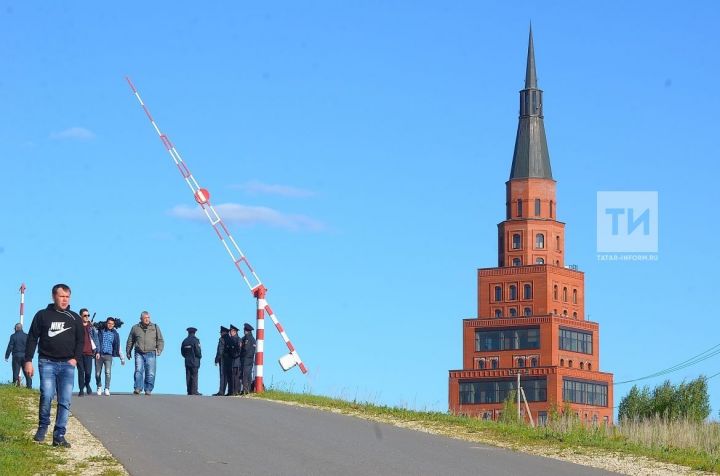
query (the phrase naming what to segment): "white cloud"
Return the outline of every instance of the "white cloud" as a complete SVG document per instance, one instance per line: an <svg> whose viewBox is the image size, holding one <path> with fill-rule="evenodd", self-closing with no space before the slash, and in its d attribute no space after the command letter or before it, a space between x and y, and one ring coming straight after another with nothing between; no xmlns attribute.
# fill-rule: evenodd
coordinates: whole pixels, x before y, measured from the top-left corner
<svg viewBox="0 0 720 476"><path fill-rule="evenodd" d="M55 140L79 140L83 141L95 139L95 134L91 131L83 127L70 127L70 128L63 130L59 132L52 132L50 135L50 139Z"/></svg>
<svg viewBox="0 0 720 476"><path fill-rule="evenodd" d="M308 197L315 195L315 192L305 189L290 186L274 184L268 184L257 181L251 181L238 185L232 185L231 188L239 189L249 194L256 195L260 194L299 198Z"/></svg>
<svg viewBox="0 0 720 476"><path fill-rule="evenodd" d="M327 227L321 222L305 215L295 214L285 214L269 207L253 206L231 203L214 205L215 210L226 223L235 223L243 225L250 225L261 224L294 231L322 231ZM208 220L200 207L191 207L183 205L177 205L170 211L170 215L183 219L192 220Z"/></svg>

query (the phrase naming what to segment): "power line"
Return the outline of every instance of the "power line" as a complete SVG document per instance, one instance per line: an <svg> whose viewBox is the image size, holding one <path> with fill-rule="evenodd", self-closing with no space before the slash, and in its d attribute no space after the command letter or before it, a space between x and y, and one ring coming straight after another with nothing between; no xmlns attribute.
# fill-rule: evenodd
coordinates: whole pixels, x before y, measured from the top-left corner
<svg viewBox="0 0 720 476"><path fill-rule="evenodd" d="M614 382L614 385L618 385L630 383L648 379L668 374L687 367L691 366L708 359L716 355L720 354L720 344L718 344L686 360L668 368L659 371L642 377L618 382ZM713 375L713 377L719 374L720 373Z"/></svg>

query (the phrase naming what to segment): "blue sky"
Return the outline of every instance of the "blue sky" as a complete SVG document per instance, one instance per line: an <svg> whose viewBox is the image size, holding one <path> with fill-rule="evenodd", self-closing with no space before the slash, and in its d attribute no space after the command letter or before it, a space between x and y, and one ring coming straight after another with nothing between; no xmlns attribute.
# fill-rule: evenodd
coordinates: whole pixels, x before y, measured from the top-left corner
<svg viewBox="0 0 720 476"><path fill-rule="evenodd" d="M166 335L168 350L159 360L157 392L184 393L184 375L178 347L188 325L196 326L207 356L200 371L200 390L207 394L218 389L212 360L219 325L254 321L255 302L207 223L196 219L193 198L123 80L129 74L152 111L216 206L269 290L268 299L311 372L305 377L296 368L284 374L276 362L286 348L272 325L267 330L266 385L423 409L447 409L447 370L461 368L461 319L476 316L476 268L496 265L496 224L504 218L504 184L509 174L517 122L518 90L523 87L528 24L533 23L539 86L545 91L545 122L554 177L558 182L558 217L566 223L566 261L586 272L586 313L601 326L601 368L623 381L670 367L718 343L712 306L717 262L714 177L718 171L718 21L720 9L714 2L646 2L593 4L570 2L300 2L126 2L117 8L92 2L50 3L4 2L0 10L0 104L0 140L5 198L0 224L0 303L8 336L17 317L20 282L27 283L27 317L49 302L51 285L61 281L73 286L72 306L135 322L143 309L149 310ZM596 255L596 192L638 190L659 192L659 260L655 262L599 262ZM669 375L674 382L720 371L720 357ZM113 378L116 391L131 390L132 369L116 367ZM714 415L720 408L720 377L709 380ZM615 404L630 388L618 385Z"/></svg>

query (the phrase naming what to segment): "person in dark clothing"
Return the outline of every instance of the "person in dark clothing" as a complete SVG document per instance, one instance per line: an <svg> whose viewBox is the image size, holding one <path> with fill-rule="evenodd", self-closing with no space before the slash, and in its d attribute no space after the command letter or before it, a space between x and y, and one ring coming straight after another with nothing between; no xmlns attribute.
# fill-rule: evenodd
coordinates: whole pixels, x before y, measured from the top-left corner
<svg viewBox="0 0 720 476"><path fill-rule="evenodd" d="M181 353L185 360L186 377L187 395L201 395L198 391L198 372L202 356L200 343L199 339L195 336L197 329L193 327L187 328L188 336L183 341L181 345Z"/></svg>
<svg viewBox="0 0 720 476"><path fill-rule="evenodd" d="M215 359L215 365L219 367L219 391L212 395L217 396L221 396L225 395L227 388L227 381L223 361L224 340L224 336L229 332L229 329L223 326L220 326L220 337L218 341Z"/></svg>
<svg viewBox="0 0 720 476"><path fill-rule="evenodd" d="M231 324L229 332L224 338L223 364L225 368L228 391L225 396L238 395L240 391L240 340L238 336L238 328Z"/></svg>
<svg viewBox="0 0 720 476"><path fill-rule="evenodd" d="M241 371L242 379L242 390L241 394L246 395L250 393L256 346L256 341L252 333L254 329L250 324L246 323L244 325L244 335L241 341L241 350L240 354L242 365Z"/></svg>
<svg viewBox="0 0 720 476"><path fill-rule="evenodd" d="M100 358L99 350L100 346L96 329L89 320L90 316L88 309L82 308L79 313L82 319L83 330L84 332L82 358L78 363L78 379L79 391L78 396L91 395L92 391L90 386L91 378L93 371L93 361Z"/></svg>
<svg viewBox="0 0 720 476"><path fill-rule="evenodd" d="M24 360L24 367L29 376L33 376L34 370L32 362L36 348L39 350L38 369L40 377L39 425L33 440L40 442L44 440L50 423L50 409L53 398L57 391L57 412L53 435L53 445L67 448L71 445L65 440L66 424L69 416L76 364L81 359L84 339L80 316L69 309L71 290L66 284L56 284L52 289L53 303L36 313L29 329Z"/></svg>
<svg viewBox="0 0 720 476"><path fill-rule="evenodd" d="M5 354L5 359L7 362L12 355L12 368L13 376L12 380L16 386L20 386L20 370L22 369L24 375L27 388L32 388L32 378L28 375L23 366L26 347L27 334L22 329L22 324L18 323L15 326L15 332L11 335Z"/></svg>

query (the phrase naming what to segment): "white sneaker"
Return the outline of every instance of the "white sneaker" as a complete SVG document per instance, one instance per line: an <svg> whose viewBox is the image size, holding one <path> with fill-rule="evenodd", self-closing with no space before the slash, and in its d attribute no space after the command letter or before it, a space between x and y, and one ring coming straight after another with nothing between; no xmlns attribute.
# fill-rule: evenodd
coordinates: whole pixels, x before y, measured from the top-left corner
<svg viewBox="0 0 720 476"><path fill-rule="evenodd" d="M102 388L98 387L97 391L97 395L100 396L102 395Z"/></svg>
<svg viewBox="0 0 720 476"><path fill-rule="evenodd" d="M110 396L110 392L109 388L106 388L104 392L104 393L106 396Z"/></svg>

